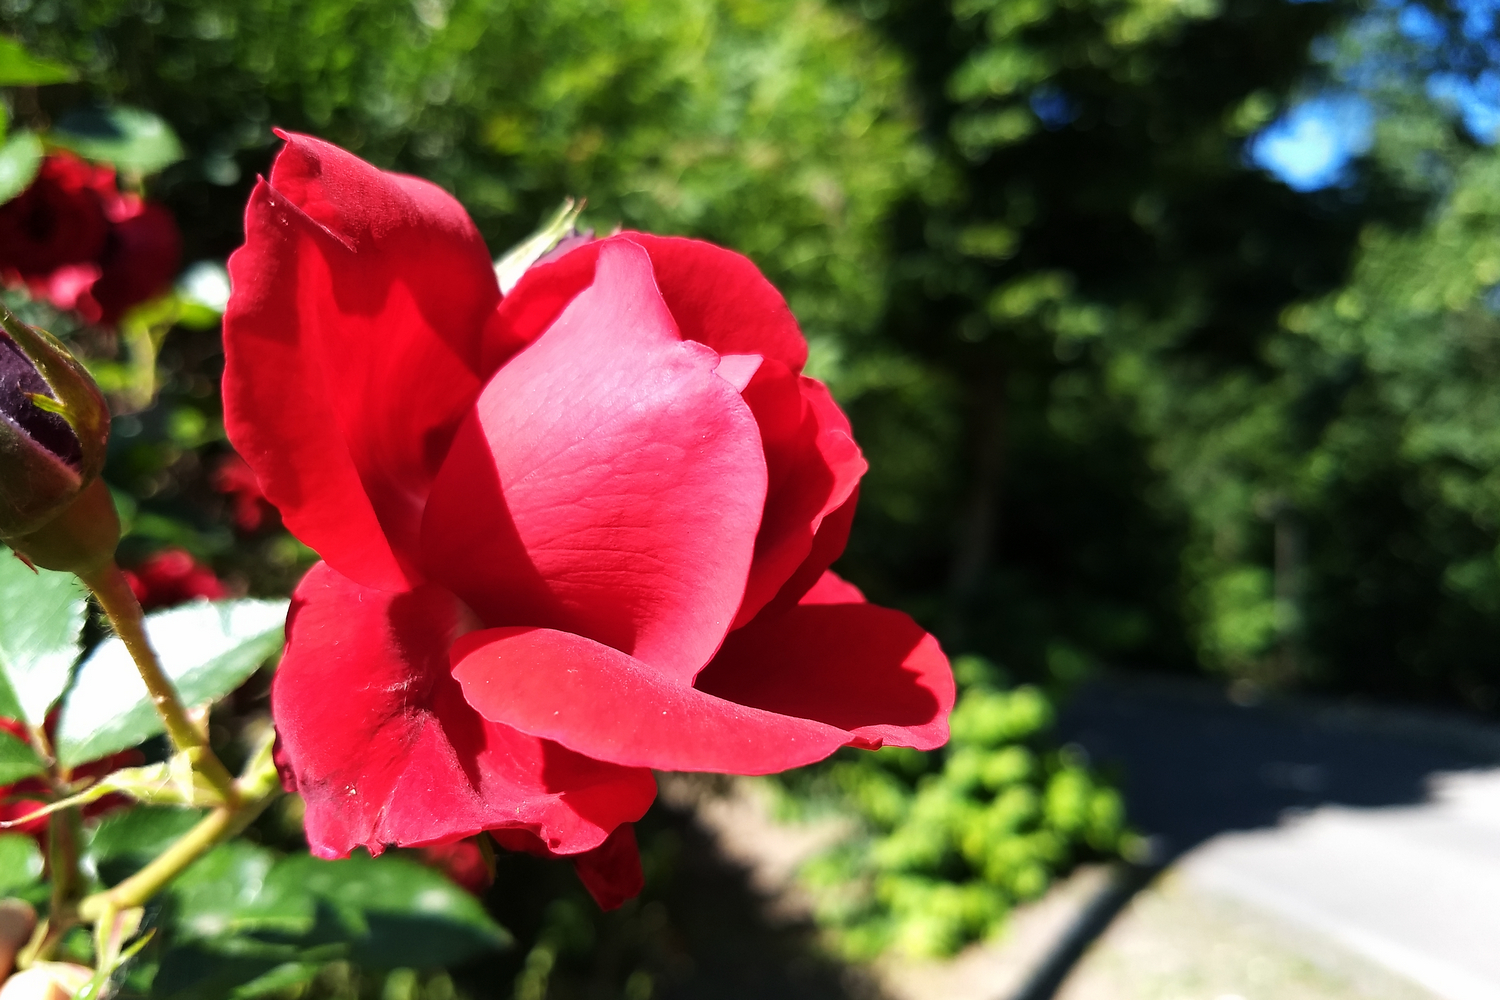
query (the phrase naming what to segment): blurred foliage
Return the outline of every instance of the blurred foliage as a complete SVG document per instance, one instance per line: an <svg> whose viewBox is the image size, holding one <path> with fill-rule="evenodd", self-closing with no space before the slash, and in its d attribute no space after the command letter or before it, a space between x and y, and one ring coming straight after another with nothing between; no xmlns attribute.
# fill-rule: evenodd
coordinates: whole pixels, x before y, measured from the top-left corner
<svg viewBox="0 0 1500 1000"><path fill-rule="evenodd" d="M926 186L896 214L892 301L879 340L903 356L875 373L870 356L852 354L830 373L850 403L862 442L875 458L851 552L843 564L878 602L905 598L955 649L982 649L1025 677L1069 684L1098 662L1188 668L1198 626L1193 527L1181 486L1194 469L1168 461L1176 436L1196 426L1183 413L1156 420L1143 403L1153 392L1174 400L1186 373L1258 367L1259 343L1288 304L1339 285L1361 223L1382 199L1300 196L1245 162L1244 139L1276 116L1308 70L1310 42L1337 27L1352 8L1344 4L1157 3L1135 0L922 3L893 0L861 7L907 52L942 182ZM1217 396L1206 401L1239 412L1244 402Z"/></svg>
<svg viewBox="0 0 1500 1000"><path fill-rule="evenodd" d="M1491 660L1500 601L1492 470L1497 432L1487 344L1497 306L1490 138L1478 143L1431 81L1483 81L1497 46L1492 10L1466 5L1186 3L956 0L946 7L886 0L858 5L909 57L938 177L896 213L893 293L874 352L851 352L828 369L875 460L846 570L877 600L902 600L940 628L951 647L985 650L1023 676L1067 684L1099 662L1190 669L1196 664L1255 682L1495 704L1498 678ZM1376 108L1375 146L1328 189L1299 194L1249 162L1247 141L1297 102L1324 92L1357 94Z"/></svg>
<svg viewBox="0 0 1500 1000"><path fill-rule="evenodd" d="M944 749L927 754L895 746L867 754L844 751L831 765L785 775L786 809L794 816L830 806L861 824L855 834L809 865L803 875L813 890L819 921L833 929L840 950L855 958L870 958L890 949L915 957L944 956L997 930L1015 904L1038 897L1058 874L1085 857L1108 857L1132 846L1133 837L1124 830L1124 806L1117 792L1092 774L1077 748L1055 749L1049 738L1054 709L1045 694L1033 685L1007 686L993 663L968 655L954 662L963 691L952 716L952 738Z"/></svg>
<svg viewBox="0 0 1500 1000"><path fill-rule="evenodd" d="M248 188L275 148L271 127L316 133L384 167L428 176L462 200L496 252L518 241L568 194L588 197L585 221L606 230L617 225L710 238L750 254L789 295L808 332L815 336L866 326L882 304L883 219L888 205L925 167L924 149L915 142L900 63L856 21L815 0L655 0L651 2L452 0L148 0L7 0L0 21L42 54L71 60L103 97L152 108L178 128L190 158L161 175L159 193L191 227L186 259L222 258L237 244ZM66 86L43 93L44 109L69 100Z"/></svg>

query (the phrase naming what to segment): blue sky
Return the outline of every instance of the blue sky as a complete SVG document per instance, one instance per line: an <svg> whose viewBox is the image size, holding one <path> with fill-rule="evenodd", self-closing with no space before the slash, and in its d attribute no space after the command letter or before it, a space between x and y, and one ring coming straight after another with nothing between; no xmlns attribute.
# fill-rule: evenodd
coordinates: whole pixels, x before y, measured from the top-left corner
<svg viewBox="0 0 1500 1000"><path fill-rule="evenodd" d="M1251 139L1246 150L1249 159L1297 191L1313 191L1345 181L1349 163L1371 147L1376 117L1374 106L1354 89L1330 90L1301 101ZM1493 144L1500 133L1500 45L1496 45L1495 24L1498 0L1467 0L1461 31L1468 41L1479 41L1486 51L1492 49L1496 68L1486 68L1473 75L1439 71L1428 76L1426 90L1433 99L1451 108L1477 140ZM1445 28L1421 7L1405 4L1396 13L1396 24L1403 35L1420 46L1435 48L1446 41Z"/></svg>

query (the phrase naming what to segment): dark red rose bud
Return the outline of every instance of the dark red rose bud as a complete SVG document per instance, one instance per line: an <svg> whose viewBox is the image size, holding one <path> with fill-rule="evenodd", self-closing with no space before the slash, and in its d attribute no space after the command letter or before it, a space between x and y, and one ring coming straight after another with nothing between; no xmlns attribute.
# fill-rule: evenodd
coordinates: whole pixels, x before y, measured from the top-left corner
<svg viewBox="0 0 1500 1000"><path fill-rule="evenodd" d="M119 525L107 489L99 482L110 421L105 401L87 371L50 335L25 325L0 306L0 539L37 565L65 571L87 573L111 558L118 539Z"/></svg>
<svg viewBox="0 0 1500 1000"><path fill-rule="evenodd" d="M80 442L61 415L41 408L30 398L36 395L50 396L46 382L16 344L6 335L0 334L0 413L52 454L76 470L82 466L82 454Z"/></svg>

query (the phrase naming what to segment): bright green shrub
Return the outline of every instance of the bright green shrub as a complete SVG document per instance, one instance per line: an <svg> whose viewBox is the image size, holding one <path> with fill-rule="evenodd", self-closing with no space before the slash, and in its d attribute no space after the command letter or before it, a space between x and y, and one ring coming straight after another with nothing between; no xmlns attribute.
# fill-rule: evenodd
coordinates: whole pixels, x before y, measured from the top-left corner
<svg viewBox="0 0 1500 1000"><path fill-rule="evenodd" d="M1003 687L997 668L977 657L961 657L954 663L962 688L952 719L952 739L945 749L926 754L898 747L841 756L828 765L786 776L786 807L795 814L830 806L858 817L859 832L805 867L803 876L815 895L818 921L831 929L837 946L852 957L869 957L889 949L917 956L942 956L996 931L1015 904L1036 897L1081 858L1115 855L1127 839L1121 797L1077 759L1077 751L1048 749L1047 734L1054 718L1050 700L1034 686Z"/></svg>

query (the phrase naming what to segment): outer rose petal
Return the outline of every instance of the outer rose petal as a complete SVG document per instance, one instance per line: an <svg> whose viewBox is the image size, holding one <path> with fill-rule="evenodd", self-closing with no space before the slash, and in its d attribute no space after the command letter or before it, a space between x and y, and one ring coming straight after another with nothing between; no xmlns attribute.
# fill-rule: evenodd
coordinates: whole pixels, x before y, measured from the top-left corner
<svg viewBox="0 0 1500 1000"><path fill-rule="evenodd" d="M453 595L431 584L399 595L362 587L319 562L298 586L288 624L288 646L272 688L272 706L284 758L307 805L305 825L311 851L321 857L340 857L361 844L378 854L388 842L417 847L496 828L518 827L538 834L551 849L572 854L597 847L618 824L639 819L655 795L650 773L604 764L481 718L464 701L448 670L448 646L468 617Z"/></svg>
<svg viewBox="0 0 1500 1000"><path fill-rule="evenodd" d="M568 857L573 861L576 873L599 907L606 911L618 908L625 901L638 895L644 886L644 878L632 824L621 824L602 845L584 853L570 856L559 854L549 850L538 839L524 831L510 830L495 831L492 835L503 848L549 858Z"/></svg>
<svg viewBox="0 0 1500 1000"><path fill-rule="evenodd" d="M635 656L687 683L717 650L741 600L765 496L765 463L754 416L731 384L713 372L720 358L702 345L681 342L653 284L647 255L628 240L603 245L593 286L576 297L550 330L496 373L460 431L432 492L423 528L423 571L462 597L487 625L535 625L577 633Z"/></svg>
<svg viewBox="0 0 1500 1000"><path fill-rule="evenodd" d="M800 372L807 359L807 344L784 298L747 257L702 241L628 232L610 238L585 244L556 259L532 266L505 299L486 341L484 371L491 371L543 332L574 296L590 284L600 248L621 239L645 247L651 259L656 283L683 337L708 345L721 354L756 354L778 361L794 374Z"/></svg>
<svg viewBox="0 0 1500 1000"><path fill-rule="evenodd" d="M778 609L785 609L804 601L804 597L826 577L828 568L843 552L849 537L858 500L857 488L844 503L823 518L814 537L810 553L763 611L764 615Z"/></svg>
<svg viewBox="0 0 1500 1000"><path fill-rule="evenodd" d="M685 338L705 343L721 354L753 353L781 363L793 373L800 373L807 360L807 343L784 298L749 259L740 254L697 240L632 233L627 237L645 247L651 258L661 292Z"/></svg>
<svg viewBox="0 0 1500 1000"><path fill-rule="evenodd" d="M412 578L413 557L425 495L460 419L477 396L480 337L500 295L484 243L458 202L426 181L382 172L328 143L292 134L273 167L270 181L257 184L246 213L246 243L228 264L234 288L224 322L226 365L224 388L227 431L293 532L346 575L369 586L402 590Z"/></svg>
<svg viewBox="0 0 1500 1000"><path fill-rule="evenodd" d="M936 640L904 613L864 603L859 591L829 571L796 606L779 613L769 611L748 626L733 632L711 664L697 677L696 688L729 701L771 712L812 719L858 736L857 746L877 747L886 744L932 750L948 740L948 715L954 703L955 689L950 667Z"/></svg>
<svg viewBox="0 0 1500 1000"><path fill-rule="evenodd" d="M821 382L792 374L778 362L768 360L762 363L742 394L756 416L767 455L768 489L766 508L756 542L756 550L743 601L734 621L736 629L753 619L807 559L824 519L847 502L868 466L853 439L849 423Z"/></svg>
<svg viewBox="0 0 1500 1000"><path fill-rule="evenodd" d="M853 739L849 733L823 723L744 706L704 693L618 650L569 632L520 627L491 629L465 634L452 647L453 672L468 702L485 717L562 744L598 760L656 769L749 774L773 773L820 760Z"/></svg>

